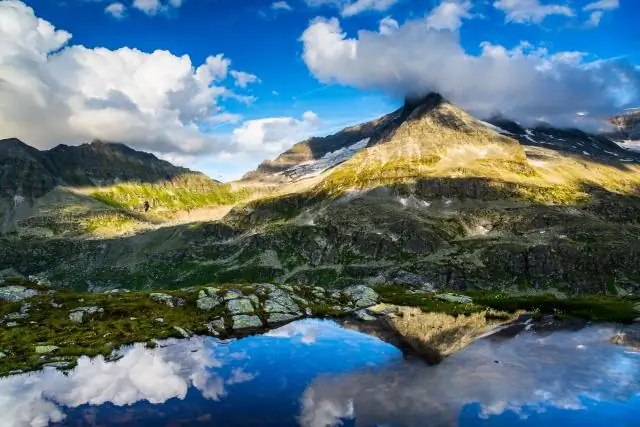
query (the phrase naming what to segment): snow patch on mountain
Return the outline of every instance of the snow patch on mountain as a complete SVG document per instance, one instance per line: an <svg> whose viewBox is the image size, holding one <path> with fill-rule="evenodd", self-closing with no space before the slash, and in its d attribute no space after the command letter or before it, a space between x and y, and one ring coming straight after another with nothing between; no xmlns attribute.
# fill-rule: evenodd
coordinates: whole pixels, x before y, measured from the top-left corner
<svg viewBox="0 0 640 427"><path fill-rule="evenodd" d="M622 141L616 141L617 144L622 148L631 151L640 153L640 140L624 140Z"/></svg>
<svg viewBox="0 0 640 427"><path fill-rule="evenodd" d="M503 134L510 135L514 135L513 133L494 125L490 123L484 121L478 120L481 124L490 129L496 132Z"/></svg>
<svg viewBox="0 0 640 427"><path fill-rule="evenodd" d="M294 180L313 177L320 175L325 171L338 165L348 160L356 154L360 150L366 147L371 138L366 138L354 144L326 154L319 159L301 163L286 170L280 173Z"/></svg>

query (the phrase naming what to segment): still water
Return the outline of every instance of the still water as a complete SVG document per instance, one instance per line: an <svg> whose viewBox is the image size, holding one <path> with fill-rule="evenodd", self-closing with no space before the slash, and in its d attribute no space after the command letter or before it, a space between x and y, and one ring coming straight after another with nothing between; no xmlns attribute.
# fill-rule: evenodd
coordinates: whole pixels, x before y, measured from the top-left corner
<svg viewBox="0 0 640 427"><path fill-rule="evenodd" d="M88 426L158 426L169 427L192 426L455 426L472 427L495 426L575 426L640 427L640 356L605 342L615 331L615 326L597 325L575 332L557 332L547 335L525 332L512 339L481 339L434 368L417 361L405 360L397 349L374 338L346 329L331 321L302 320L263 335L228 341L199 337L186 340L168 340L153 351L137 345L123 349L119 361L106 362L102 359L81 359L77 367L66 375L52 369L0 379L0 427Z"/></svg>

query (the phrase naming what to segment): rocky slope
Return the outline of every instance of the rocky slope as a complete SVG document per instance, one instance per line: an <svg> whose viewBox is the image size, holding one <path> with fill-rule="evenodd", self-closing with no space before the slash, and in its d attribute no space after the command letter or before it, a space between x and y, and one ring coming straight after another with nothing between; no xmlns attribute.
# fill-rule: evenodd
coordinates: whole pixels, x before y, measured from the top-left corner
<svg viewBox="0 0 640 427"><path fill-rule="evenodd" d="M244 182L279 182L279 191L270 196L237 205L222 221L162 228L135 235L105 239L16 237L6 236L0 240L0 264L47 284L101 292L112 288L167 289L223 283L267 282L303 286L343 287L358 284L402 286L423 291L441 288L464 290L502 289L514 294L623 294L640 291L640 157L606 138L577 131L546 128L523 129L516 123L496 118L490 123L479 121L433 93L423 99L408 101L402 109L371 123L346 130L331 137L303 142L246 177Z"/></svg>

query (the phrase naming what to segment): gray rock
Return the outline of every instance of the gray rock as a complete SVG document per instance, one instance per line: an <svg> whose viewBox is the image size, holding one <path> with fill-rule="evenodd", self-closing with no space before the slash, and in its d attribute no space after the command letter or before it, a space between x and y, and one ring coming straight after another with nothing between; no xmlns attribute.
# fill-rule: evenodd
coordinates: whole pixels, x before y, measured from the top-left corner
<svg viewBox="0 0 640 427"><path fill-rule="evenodd" d="M79 307L72 310L69 314L69 320L75 323L82 323L84 320L84 315L86 314L90 315L92 314L104 312L103 308L96 306L90 306L88 307Z"/></svg>
<svg viewBox="0 0 640 427"><path fill-rule="evenodd" d="M36 354L48 354L53 352L59 348L58 346L52 345L42 345L40 346L36 346L35 349Z"/></svg>
<svg viewBox="0 0 640 427"><path fill-rule="evenodd" d="M239 299L233 299L228 302L227 307L231 314L237 315L238 314L249 314L253 313L254 309L249 299L241 298Z"/></svg>
<svg viewBox="0 0 640 427"><path fill-rule="evenodd" d="M184 329L178 326L173 326L174 329L184 338L189 338L191 335Z"/></svg>
<svg viewBox="0 0 640 427"><path fill-rule="evenodd" d="M164 323L164 318L160 317L156 318L153 320L159 323Z"/></svg>
<svg viewBox="0 0 640 427"><path fill-rule="evenodd" d="M84 312L82 311L73 311L69 313L69 320L74 323L82 323L84 319Z"/></svg>
<svg viewBox="0 0 640 427"><path fill-rule="evenodd" d="M15 312L14 313L10 313L4 316L4 319L7 320L17 320L24 319L29 316L25 313Z"/></svg>
<svg viewBox="0 0 640 427"><path fill-rule="evenodd" d="M232 317L233 325L233 329L236 330L246 329L253 328L258 328L262 327L262 323L259 317L254 315L237 315Z"/></svg>
<svg viewBox="0 0 640 427"><path fill-rule="evenodd" d="M219 335L219 332L225 330L225 322L223 318L218 318L206 324L207 328L209 332L215 335Z"/></svg>
<svg viewBox="0 0 640 427"><path fill-rule="evenodd" d="M223 296L224 301L230 301L235 299L240 298L243 296L241 292L237 290L230 290Z"/></svg>
<svg viewBox="0 0 640 427"><path fill-rule="evenodd" d="M153 301L164 304L171 308L175 307L174 306L173 297L170 295L163 293L151 293L149 296Z"/></svg>
<svg viewBox="0 0 640 427"><path fill-rule="evenodd" d="M247 297L253 303L254 307L258 307L259 303L259 298L257 296L252 294Z"/></svg>
<svg viewBox="0 0 640 427"><path fill-rule="evenodd" d="M213 289L218 289L214 288L208 288L205 290L201 290L198 297L196 304L199 309L207 311L214 309L218 305L222 304L222 300L218 297Z"/></svg>
<svg viewBox="0 0 640 427"><path fill-rule="evenodd" d="M300 318L302 314L284 313L270 313L267 320L267 323L272 324L285 322L295 320Z"/></svg>
<svg viewBox="0 0 640 427"><path fill-rule="evenodd" d="M315 286L317 287L312 288L311 291L316 298L324 298L326 294L326 292L324 288Z"/></svg>
<svg viewBox="0 0 640 427"><path fill-rule="evenodd" d="M365 321L371 321L376 320L376 317L368 313L366 309L362 309L355 312L356 317L360 320Z"/></svg>
<svg viewBox="0 0 640 427"><path fill-rule="evenodd" d="M18 326L18 323L14 321L13 321L6 323L6 327L10 327L9 328Z"/></svg>
<svg viewBox="0 0 640 427"><path fill-rule="evenodd" d="M353 303L355 307L360 308L364 308L372 306L377 304L379 297L377 293L372 289L366 286L362 285L354 285L356 286L351 286L343 290L343 294L347 296Z"/></svg>
<svg viewBox="0 0 640 427"><path fill-rule="evenodd" d="M404 270L400 270L394 275L390 282L393 284L398 285L421 287L427 282L425 278L416 274L408 272Z"/></svg>
<svg viewBox="0 0 640 427"><path fill-rule="evenodd" d="M2 359L6 357L6 354L2 352L0 352L0 359Z"/></svg>
<svg viewBox="0 0 640 427"><path fill-rule="evenodd" d="M59 361L57 362L53 362L47 363L43 365L44 367L57 368L65 368L69 366L71 362Z"/></svg>
<svg viewBox="0 0 640 427"><path fill-rule="evenodd" d="M300 313L300 309L296 303L291 296L282 290L277 288L275 288L270 292L269 296L264 305L265 312L270 313L274 312L285 313Z"/></svg>
<svg viewBox="0 0 640 427"><path fill-rule="evenodd" d="M305 310L305 314L307 317L311 317L313 315L312 310L311 308L306 308Z"/></svg>
<svg viewBox="0 0 640 427"><path fill-rule="evenodd" d="M442 294L436 295L436 298L449 302L460 303L468 304L473 302L472 298L467 296L454 294L450 293L445 293L447 294Z"/></svg>
<svg viewBox="0 0 640 427"><path fill-rule="evenodd" d="M19 301L36 296L38 293L36 290L30 289L23 286L15 285L10 286L0 287L0 300L11 302L15 302Z"/></svg>
<svg viewBox="0 0 640 427"><path fill-rule="evenodd" d="M636 312L640 312L640 302L638 305L637 303L634 307L634 309Z"/></svg>

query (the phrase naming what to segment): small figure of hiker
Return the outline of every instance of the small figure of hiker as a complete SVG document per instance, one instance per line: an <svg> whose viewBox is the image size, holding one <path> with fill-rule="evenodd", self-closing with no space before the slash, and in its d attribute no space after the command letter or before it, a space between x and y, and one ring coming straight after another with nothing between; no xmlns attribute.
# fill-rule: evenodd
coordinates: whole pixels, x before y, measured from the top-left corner
<svg viewBox="0 0 640 427"><path fill-rule="evenodd" d="M148 212L150 208L150 206L149 202L145 200L143 204L143 206L144 212Z"/></svg>

